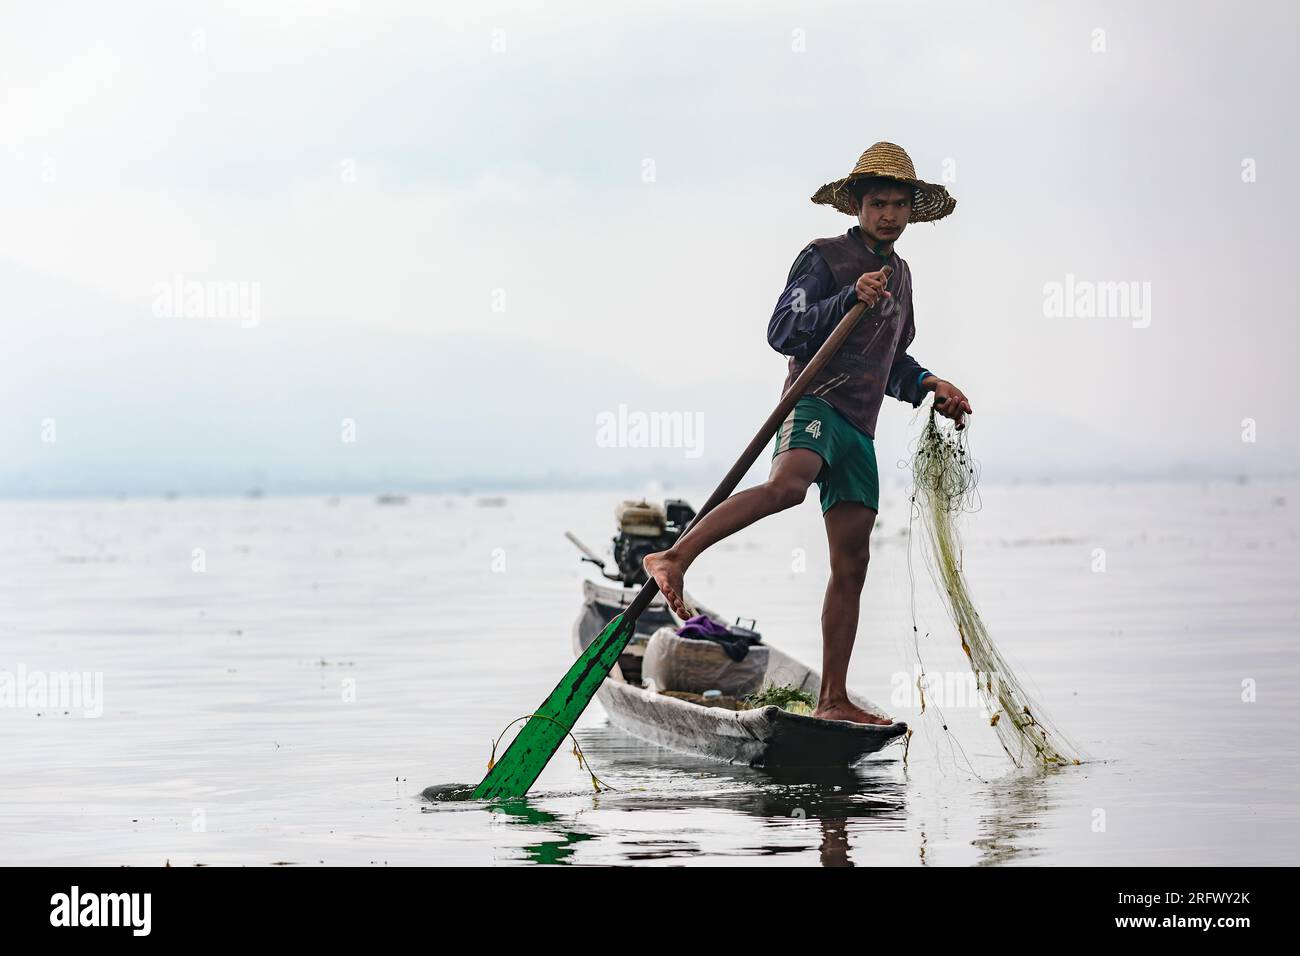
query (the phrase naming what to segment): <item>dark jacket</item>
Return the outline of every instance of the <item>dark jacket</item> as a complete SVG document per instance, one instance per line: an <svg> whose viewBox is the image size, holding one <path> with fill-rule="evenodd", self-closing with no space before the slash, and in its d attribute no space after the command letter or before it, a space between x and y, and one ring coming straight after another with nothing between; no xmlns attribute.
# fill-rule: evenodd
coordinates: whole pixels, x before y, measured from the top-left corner
<svg viewBox="0 0 1300 956"><path fill-rule="evenodd" d="M905 352L914 337L910 271L905 261L892 251L887 260L875 254L862 239L858 225L842 236L812 241L796 259L768 327L768 340L773 348L789 357L789 371L782 390L787 389L847 311L858 302L854 286L861 273L879 270L888 260L894 269L886 286L893 298L883 298L860 319L857 327L804 394L820 397L834 407L853 425L872 438L884 394L918 407L927 392L919 384L930 372Z"/></svg>

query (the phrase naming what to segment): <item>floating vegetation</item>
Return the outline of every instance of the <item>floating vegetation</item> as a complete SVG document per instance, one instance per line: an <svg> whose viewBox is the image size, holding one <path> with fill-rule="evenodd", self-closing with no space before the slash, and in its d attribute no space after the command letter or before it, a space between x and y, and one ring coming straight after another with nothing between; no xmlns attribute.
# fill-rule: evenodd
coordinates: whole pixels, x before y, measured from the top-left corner
<svg viewBox="0 0 1300 956"><path fill-rule="evenodd" d="M765 706L776 706L791 713L808 715L812 713L816 705L816 699L810 694L791 684L779 685L769 684L762 690L745 698L745 703L752 709Z"/></svg>
<svg viewBox="0 0 1300 956"><path fill-rule="evenodd" d="M967 432L940 423L932 404L928 418L912 457L912 518L919 523L926 562L959 636L963 650L975 674L978 691L990 717L990 724L1007 754L1017 767L1080 764L1079 751L1060 733L1042 709L1030 697L991 638L972 601L964 579L962 546L956 520L964 512L978 510L977 487L980 469L967 450Z"/></svg>

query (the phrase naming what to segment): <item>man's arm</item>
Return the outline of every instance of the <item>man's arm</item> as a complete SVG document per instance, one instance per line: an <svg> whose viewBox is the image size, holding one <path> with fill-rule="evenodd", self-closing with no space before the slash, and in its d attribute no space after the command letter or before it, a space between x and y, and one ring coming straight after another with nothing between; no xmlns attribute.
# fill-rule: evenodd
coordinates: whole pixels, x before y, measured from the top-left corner
<svg viewBox="0 0 1300 956"><path fill-rule="evenodd" d="M789 274L787 285L776 306L768 326L768 342L774 350L802 361L808 360L847 312L859 301L853 283L838 289L829 267L815 247L809 246L796 260Z"/></svg>
<svg viewBox="0 0 1300 956"><path fill-rule="evenodd" d="M927 393L934 390L935 385L940 381L937 376L921 366L913 357L904 352L896 358L891 368L885 394L918 408Z"/></svg>
<svg viewBox="0 0 1300 956"><path fill-rule="evenodd" d="M904 353L896 359L891 369L886 393L917 408L927 392L935 392L935 408L942 414L956 421L958 430L964 428L963 416L974 412L964 392L950 382L941 379L922 367L909 355Z"/></svg>

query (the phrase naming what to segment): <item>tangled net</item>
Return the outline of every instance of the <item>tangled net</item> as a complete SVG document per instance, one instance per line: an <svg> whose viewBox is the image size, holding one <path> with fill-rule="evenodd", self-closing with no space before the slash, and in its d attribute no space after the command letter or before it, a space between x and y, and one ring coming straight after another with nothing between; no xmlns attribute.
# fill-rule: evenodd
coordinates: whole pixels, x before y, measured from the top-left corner
<svg viewBox="0 0 1300 956"><path fill-rule="evenodd" d="M962 647L974 672L978 692L1002 747L1017 767L1080 764L1080 754L1031 698L993 642L972 601L962 573L962 546L956 520L961 513L977 509L978 465L968 453L966 432L951 426L941 426L932 404L927 423L918 441L912 460L912 518L919 519L927 564L961 640Z"/></svg>

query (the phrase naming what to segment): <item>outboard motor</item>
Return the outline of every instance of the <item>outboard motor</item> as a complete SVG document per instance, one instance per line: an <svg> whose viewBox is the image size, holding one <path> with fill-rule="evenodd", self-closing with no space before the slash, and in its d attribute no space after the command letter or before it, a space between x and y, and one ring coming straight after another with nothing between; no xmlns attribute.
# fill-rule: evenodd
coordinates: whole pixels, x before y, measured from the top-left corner
<svg viewBox="0 0 1300 956"><path fill-rule="evenodd" d="M619 575L605 574L612 579L619 580L628 588L646 583L647 579L643 566L643 560L647 555L668 549L676 542L697 512L683 499L668 499L663 505L653 504L645 500L622 502L614 511L620 532L613 539L613 551Z"/></svg>

